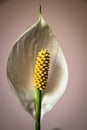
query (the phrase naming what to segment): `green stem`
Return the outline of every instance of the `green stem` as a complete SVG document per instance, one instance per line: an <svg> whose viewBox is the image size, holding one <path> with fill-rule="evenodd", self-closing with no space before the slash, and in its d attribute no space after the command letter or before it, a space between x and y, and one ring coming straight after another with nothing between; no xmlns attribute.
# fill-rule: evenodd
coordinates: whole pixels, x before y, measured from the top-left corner
<svg viewBox="0 0 87 130"><path fill-rule="evenodd" d="M41 90L40 89L36 89L36 130L40 130L40 123L41 111Z"/></svg>

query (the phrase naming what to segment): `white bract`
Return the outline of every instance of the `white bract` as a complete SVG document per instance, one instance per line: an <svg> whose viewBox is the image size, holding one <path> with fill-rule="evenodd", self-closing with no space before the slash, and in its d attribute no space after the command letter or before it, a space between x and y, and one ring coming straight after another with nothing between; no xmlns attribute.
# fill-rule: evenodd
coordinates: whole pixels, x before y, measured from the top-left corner
<svg viewBox="0 0 87 130"><path fill-rule="evenodd" d="M40 14L38 22L34 25L17 39L12 49L8 58L7 67L7 77L13 91L15 91L15 92L19 99L22 104L27 111L34 117L35 117L35 90L36 90L33 84L33 77L35 64L38 52L42 50L40 49L47 49L50 54L50 65L48 79L48 83L46 88L42 93L42 99L41 118L42 118L44 114L52 109L52 108L60 98L63 94L65 90L67 84L68 76L68 71L66 61L63 53L60 46L50 28L47 24L43 18L41 14Z"/></svg>

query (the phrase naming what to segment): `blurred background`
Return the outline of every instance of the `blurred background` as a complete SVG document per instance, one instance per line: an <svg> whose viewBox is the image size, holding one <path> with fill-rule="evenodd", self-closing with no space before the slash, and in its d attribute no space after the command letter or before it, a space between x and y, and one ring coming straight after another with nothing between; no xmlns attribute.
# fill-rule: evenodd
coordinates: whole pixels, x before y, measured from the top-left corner
<svg viewBox="0 0 87 130"><path fill-rule="evenodd" d="M6 74L6 65L8 56L11 49L15 40L27 29L34 24L37 20L38 19L39 5L40 3L42 6L42 10L44 18L51 28L57 39L59 41L65 55L67 61L69 72L69 79L68 83L67 88L64 95L63 96L51 111L45 115L42 121L42 130L87 130L87 52L87 0L0 0L0 130L34 130L34 123L35 123L32 117L23 109L15 95L11 92L7 79Z"/></svg>

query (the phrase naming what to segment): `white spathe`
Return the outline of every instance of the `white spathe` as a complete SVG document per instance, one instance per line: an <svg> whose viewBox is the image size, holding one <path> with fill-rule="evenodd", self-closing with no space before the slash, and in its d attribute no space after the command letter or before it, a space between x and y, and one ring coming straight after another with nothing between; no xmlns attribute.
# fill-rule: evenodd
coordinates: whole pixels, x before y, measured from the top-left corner
<svg viewBox="0 0 87 130"><path fill-rule="evenodd" d="M50 54L50 65L48 79L48 83L46 88L42 93L42 101L41 118L43 117L46 112L50 111L63 94L65 90L67 84L68 78L68 70L65 58L60 46L50 28L46 23L43 18L41 14L40 14L38 22L34 25L17 39L12 49L8 58L7 67L7 77L13 92L14 90L19 99L22 104L27 111L35 118L35 89L33 85L33 76L36 59L38 52L42 50L40 49L47 49Z"/></svg>

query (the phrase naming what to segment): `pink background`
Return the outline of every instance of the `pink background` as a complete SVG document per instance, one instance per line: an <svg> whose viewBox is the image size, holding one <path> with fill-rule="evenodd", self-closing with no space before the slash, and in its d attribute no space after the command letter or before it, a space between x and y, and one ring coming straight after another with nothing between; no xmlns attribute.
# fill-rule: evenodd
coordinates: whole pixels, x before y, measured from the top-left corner
<svg viewBox="0 0 87 130"><path fill-rule="evenodd" d="M66 91L64 95L50 112L44 116L42 123L42 130L87 130L87 55L86 50L87 52L87 1L85 0L29 0L0 0L0 130L34 130L34 121L32 117L22 108L19 102L16 97L11 91L7 81L6 74L6 64L9 52L14 42L27 28L31 26L36 22L38 18L38 14L39 4L41 4L42 5L43 15L45 19L50 26L63 49L67 62L69 70L69 80Z"/></svg>

